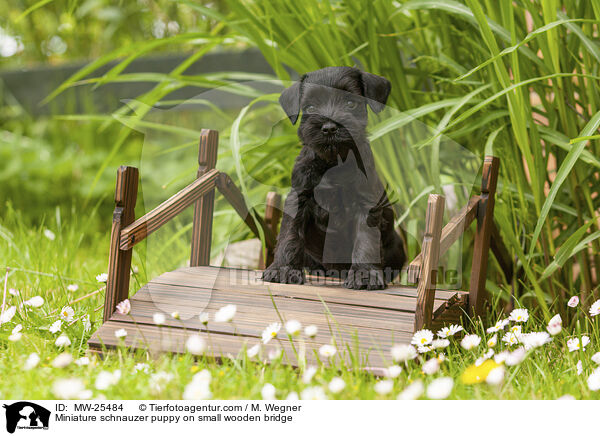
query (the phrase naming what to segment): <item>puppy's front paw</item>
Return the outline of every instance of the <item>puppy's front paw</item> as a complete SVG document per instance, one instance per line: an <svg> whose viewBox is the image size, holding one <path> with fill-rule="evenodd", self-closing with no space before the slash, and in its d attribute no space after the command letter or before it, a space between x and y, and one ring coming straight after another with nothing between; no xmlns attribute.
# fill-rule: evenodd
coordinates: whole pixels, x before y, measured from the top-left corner
<svg viewBox="0 0 600 436"><path fill-rule="evenodd" d="M262 280L268 282L282 283L297 284L302 284L305 282L305 278L303 270L295 268L288 266L279 266L272 264L264 271L262 276Z"/></svg>
<svg viewBox="0 0 600 436"><path fill-rule="evenodd" d="M382 270L377 268L357 267L353 266L350 270L347 277L344 282L344 287L351 289L361 290L359 289L376 290L383 289L386 287Z"/></svg>

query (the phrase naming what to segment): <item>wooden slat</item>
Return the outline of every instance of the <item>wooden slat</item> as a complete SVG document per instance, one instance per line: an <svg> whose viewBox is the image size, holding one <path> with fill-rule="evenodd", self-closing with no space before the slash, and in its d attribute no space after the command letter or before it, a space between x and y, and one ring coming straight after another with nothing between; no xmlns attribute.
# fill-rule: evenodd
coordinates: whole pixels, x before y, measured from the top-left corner
<svg viewBox="0 0 600 436"><path fill-rule="evenodd" d="M491 226L490 247L508 282L512 279L514 271L512 258L508 250L504 244L498 228L494 221L492 221Z"/></svg>
<svg viewBox="0 0 600 436"><path fill-rule="evenodd" d="M444 207L444 196L433 194L429 196L426 218L425 232L422 246L423 260L422 270L417 288L417 303L415 317L414 329L418 330L431 325L433 318L433 306L437 276L441 233Z"/></svg>
<svg viewBox="0 0 600 436"><path fill-rule="evenodd" d="M274 232L266 224L264 220L256 213L254 209L248 209L246 203L242 194L233 181L227 174L221 173L216 181L217 188L225 197L244 222L257 237L261 237L257 226L257 222L264 234L266 246L270 249L274 249L276 242L276 237Z"/></svg>
<svg viewBox="0 0 600 436"><path fill-rule="evenodd" d="M138 188L138 168L121 166L118 170L115 193L115 200L116 206L113 214L108 271L103 317L104 321L110 318L115 309L117 304L128 297L132 250L123 249L119 247L121 229L133 222Z"/></svg>
<svg viewBox="0 0 600 436"><path fill-rule="evenodd" d="M282 202L281 195L275 192L269 192L266 199L265 216L264 220L267 227L271 230L274 235L277 235L279 223L282 215ZM262 246L259 255L259 269L264 269L270 265L273 262L275 251L274 247L270 247L266 246L266 253L263 253Z"/></svg>
<svg viewBox="0 0 600 436"><path fill-rule="evenodd" d="M129 250L159 228L177 215L200 198L215 188L215 180L218 174L218 170L214 169L207 172L202 176L148 213L141 217L131 224L121 230L121 237L120 246L122 250Z"/></svg>
<svg viewBox="0 0 600 436"><path fill-rule="evenodd" d="M215 192L212 190L206 194L200 197L195 203L192 231L190 262L190 266L209 265L210 261L212 236L212 227ZM199 167L196 177L200 178L216 166L218 151L218 132L214 130L202 129L200 138L198 159Z"/></svg>
<svg viewBox="0 0 600 436"><path fill-rule="evenodd" d="M445 254L455 241L463 234L465 229L473 222L476 216L477 208L480 197L476 196L470 199L467 205L458 212L443 228L441 236L439 257ZM408 283L418 283L422 261L422 252L410 263L408 270Z"/></svg>
<svg viewBox="0 0 600 436"><path fill-rule="evenodd" d="M487 272L488 256L490 245L490 237L492 229L496 186L498 177L499 161L498 157L486 156L483 167L481 193L481 200L478 206L477 217L477 228L474 242L473 257L471 270L469 304L474 315L482 315L482 311L485 294L485 285Z"/></svg>

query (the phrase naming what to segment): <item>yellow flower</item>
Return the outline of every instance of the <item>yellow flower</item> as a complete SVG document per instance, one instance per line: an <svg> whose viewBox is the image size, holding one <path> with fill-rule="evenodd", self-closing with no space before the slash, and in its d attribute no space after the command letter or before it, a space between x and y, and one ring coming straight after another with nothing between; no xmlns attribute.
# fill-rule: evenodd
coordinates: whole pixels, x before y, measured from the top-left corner
<svg viewBox="0 0 600 436"><path fill-rule="evenodd" d="M199 367L197 366L192 366L191 368L190 366L190 371L192 374L196 373L199 369Z"/></svg>
<svg viewBox="0 0 600 436"><path fill-rule="evenodd" d="M478 366L474 365L469 366L464 372L461 377L461 381L465 384L475 384L480 383L485 381L490 371L499 366L494 360L488 359Z"/></svg>

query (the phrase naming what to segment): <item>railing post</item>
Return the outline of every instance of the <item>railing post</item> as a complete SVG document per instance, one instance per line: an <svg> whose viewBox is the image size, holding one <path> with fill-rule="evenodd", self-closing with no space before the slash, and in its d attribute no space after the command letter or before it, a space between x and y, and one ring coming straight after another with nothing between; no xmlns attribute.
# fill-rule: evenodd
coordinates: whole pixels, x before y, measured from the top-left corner
<svg viewBox="0 0 600 436"><path fill-rule="evenodd" d="M428 201L425 231L422 247L422 261L417 289L417 303L415 315L415 331L431 326L433 313L433 307L437 277L442 226L445 200L443 196L435 194L430 194Z"/></svg>
<svg viewBox="0 0 600 436"><path fill-rule="evenodd" d="M495 194L498 176L499 164L499 158L491 156L486 156L484 162L482 174L481 197L477 212L477 227L474 242L473 256L470 281L469 304L473 315L482 315L483 303L485 295L488 259L490 244L490 237L493 225L493 215L495 200Z"/></svg>
<svg viewBox="0 0 600 436"><path fill-rule="evenodd" d="M198 266L209 265L210 261L211 244L212 236L212 225L215 195L214 190L206 194L199 200L195 204L194 212L191 249L190 266ZM200 138L198 159L199 167L197 175L199 177L208 171L215 168L217 159L218 147L218 131L207 129L202 129Z"/></svg>
<svg viewBox="0 0 600 436"><path fill-rule="evenodd" d="M277 230L281 216L281 195L275 192L268 192L266 199L266 204L264 221L267 227L272 231L273 235L277 236ZM259 264L259 269L264 269L272 263L274 258L274 247L269 247L267 244L266 249L266 261L262 248L260 249Z"/></svg>
<svg viewBox="0 0 600 436"><path fill-rule="evenodd" d="M130 277L132 250L120 250L120 237L121 229L132 223L135 218L135 206L137 197L138 181L138 168L122 166L117 171L115 198L116 207L113 214L108 271L108 276L106 287L103 320L107 321L114 312L117 304L128 297Z"/></svg>

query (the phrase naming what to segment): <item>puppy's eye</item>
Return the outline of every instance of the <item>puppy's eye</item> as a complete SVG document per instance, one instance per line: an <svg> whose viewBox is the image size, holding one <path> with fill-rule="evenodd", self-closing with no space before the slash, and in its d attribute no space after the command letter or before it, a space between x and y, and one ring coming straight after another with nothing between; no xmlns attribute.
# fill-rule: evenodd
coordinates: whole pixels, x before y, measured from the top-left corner
<svg viewBox="0 0 600 436"><path fill-rule="evenodd" d="M358 105L356 101L352 100L348 100L346 103L347 108L350 109L355 109Z"/></svg>
<svg viewBox="0 0 600 436"><path fill-rule="evenodd" d="M304 108L304 112L311 114L316 112L316 107L313 105L309 105Z"/></svg>

